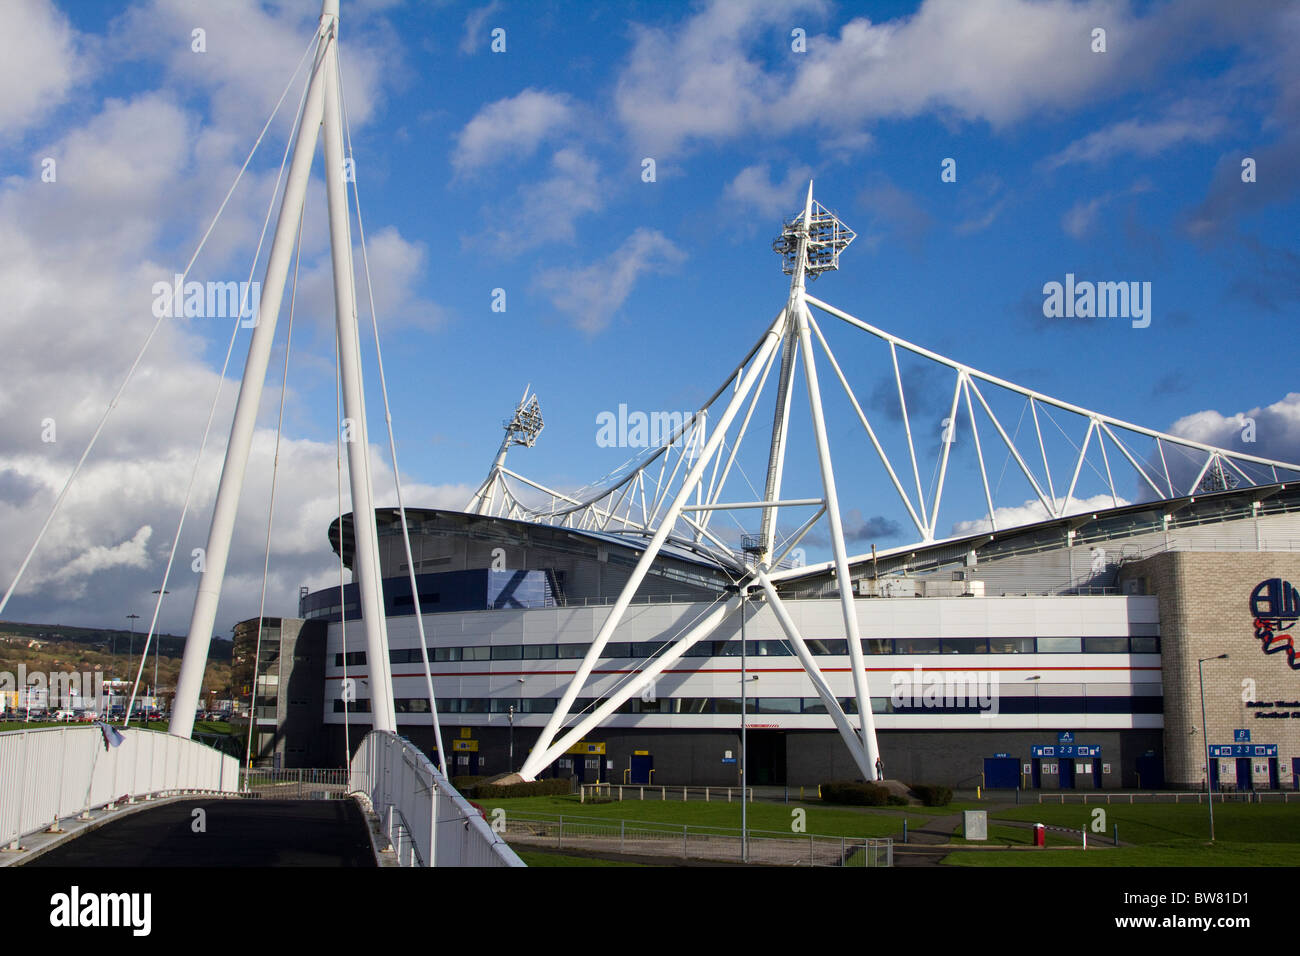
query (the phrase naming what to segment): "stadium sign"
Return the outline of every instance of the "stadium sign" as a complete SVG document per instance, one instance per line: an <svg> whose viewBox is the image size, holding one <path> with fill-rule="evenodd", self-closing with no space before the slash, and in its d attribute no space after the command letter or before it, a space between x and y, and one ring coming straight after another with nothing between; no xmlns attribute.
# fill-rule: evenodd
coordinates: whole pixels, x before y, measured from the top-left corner
<svg viewBox="0 0 1300 956"><path fill-rule="evenodd" d="M1262 649L1265 654L1274 654L1285 651L1288 665L1293 669L1300 670L1292 633L1282 633L1291 630L1300 618L1300 593L1294 585L1279 578L1273 578L1261 582L1253 589L1250 599L1250 610L1253 617L1254 636L1262 642Z"/></svg>

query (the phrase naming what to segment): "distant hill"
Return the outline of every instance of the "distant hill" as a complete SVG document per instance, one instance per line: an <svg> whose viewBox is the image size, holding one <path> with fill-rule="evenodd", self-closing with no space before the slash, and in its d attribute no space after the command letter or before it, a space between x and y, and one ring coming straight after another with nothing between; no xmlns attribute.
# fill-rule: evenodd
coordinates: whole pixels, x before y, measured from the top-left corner
<svg viewBox="0 0 1300 956"><path fill-rule="evenodd" d="M97 628L81 626L50 624L35 624L6 621L0 621L0 637L25 637L32 640L96 645L109 644L116 638L131 641L132 633L129 628ZM186 637L168 634L155 635L162 658L178 658L182 655ZM211 644L208 657L210 661L231 661L234 640L218 636ZM147 629L135 630L134 639L139 642L147 634Z"/></svg>
<svg viewBox="0 0 1300 956"><path fill-rule="evenodd" d="M139 668L146 634L129 630L0 621L0 671L18 672L21 664L29 672L97 672L107 677L133 681ZM165 689L175 687L186 638L173 635L162 635L141 676L145 685L153 685L156 655L157 685ZM211 643L203 684L204 692L214 691L224 696L229 691L233 641L219 638Z"/></svg>

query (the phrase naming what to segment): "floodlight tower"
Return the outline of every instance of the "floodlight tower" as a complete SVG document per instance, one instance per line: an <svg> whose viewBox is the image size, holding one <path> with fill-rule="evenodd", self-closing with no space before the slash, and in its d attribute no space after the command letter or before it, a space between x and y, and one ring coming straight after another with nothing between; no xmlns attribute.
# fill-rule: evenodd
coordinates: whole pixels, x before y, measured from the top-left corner
<svg viewBox="0 0 1300 956"><path fill-rule="evenodd" d="M779 500L789 418L789 401L792 389L798 349L798 329L804 304L805 281L815 280L821 273L838 269L839 256L855 238L855 233L836 216L813 198L813 184L810 180L804 210L798 216L784 222L782 233L773 243L773 250L782 256L784 273L792 277L785 313L786 323L779 382L774 415L764 501ZM776 507L763 508L762 524L758 544L754 550L762 562L770 562L775 538Z"/></svg>
<svg viewBox="0 0 1300 956"><path fill-rule="evenodd" d="M502 474L508 451L514 444L532 448L544 426L539 400L529 383L511 418L503 423L505 432L502 443L488 476L473 496L467 509L470 513L483 514L490 513L497 484L504 481Z"/></svg>

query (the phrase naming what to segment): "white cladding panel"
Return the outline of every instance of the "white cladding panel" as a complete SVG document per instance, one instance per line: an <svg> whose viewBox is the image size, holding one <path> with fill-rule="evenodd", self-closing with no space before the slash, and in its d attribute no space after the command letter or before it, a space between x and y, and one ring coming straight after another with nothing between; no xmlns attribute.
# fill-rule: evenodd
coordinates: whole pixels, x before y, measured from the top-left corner
<svg viewBox="0 0 1300 956"><path fill-rule="evenodd" d="M1059 596L861 599L855 602L864 639L883 638L1129 636L1131 624L1158 621L1156 598L1145 596ZM867 655L870 696L883 699L934 678L967 681L999 697L1160 696L1160 657L1156 654L1026 654ZM425 615L425 629L433 648L590 643L610 609L603 606L454 612ZM438 698L559 698L580 658L436 661L429 654ZM1043 715L879 713L879 728L994 729L1049 727L1067 720L1074 726L1093 729L1160 726L1160 715L1107 714ZM658 679L654 693L660 698L739 698L740 657L684 657ZM616 642L672 642L709 611L711 604L634 604L611 639ZM795 656L748 656L747 698L811 698L817 696ZM789 600L790 614L806 640L844 639L838 600ZM648 714L613 715L607 726L706 728L735 725L735 714ZM642 662L604 658L578 696L599 697L614 693ZM333 659L343 649L339 623L329 625L325 720L339 724L343 715L332 711L342 672ZM394 692L397 698L426 697L423 665L417 661L393 664ZM745 630L749 641L781 641L785 638L769 606L754 604ZM830 729L830 718L815 714L755 714L751 724L797 729ZM816 660L837 697L853 696L848 656L818 656ZM389 618L390 645L396 651L419 648L414 617ZM500 723L505 714L454 714L443 718L458 723ZM734 615L706 640L725 640L738 636L739 618ZM515 714L516 726L542 726L546 714ZM350 651L361 650L360 629L354 621L348 625ZM399 722L428 723L428 716L398 714ZM365 678L366 667L348 667L350 677ZM365 683L359 685L358 697L368 697Z"/></svg>

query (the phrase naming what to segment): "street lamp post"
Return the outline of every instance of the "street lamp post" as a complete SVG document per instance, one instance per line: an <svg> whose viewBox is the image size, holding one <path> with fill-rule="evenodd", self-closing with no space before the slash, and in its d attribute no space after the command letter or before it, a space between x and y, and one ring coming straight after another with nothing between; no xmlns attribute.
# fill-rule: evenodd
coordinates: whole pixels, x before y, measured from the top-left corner
<svg viewBox="0 0 1300 956"><path fill-rule="evenodd" d="M509 733L509 767L511 772L513 772L514 764L514 732L513 734L515 708L512 703L508 709Z"/></svg>
<svg viewBox="0 0 1300 956"><path fill-rule="evenodd" d="M134 626L135 620L139 618L138 614L131 613L126 616L130 621L130 633L128 661L133 661L134 651ZM129 713L125 714L125 721L130 721L131 715Z"/></svg>
<svg viewBox="0 0 1300 956"><path fill-rule="evenodd" d="M155 634L153 637L155 644L155 660L153 690L153 695L155 702L154 706L158 710L158 678L160 647L160 635ZM163 589L156 589L151 593L155 594L168 595L170 591Z"/></svg>
<svg viewBox="0 0 1300 956"><path fill-rule="evenodd" d="M1215 832L1213 808L1213 790L1210 771L1210 748L1204 689L1203 665L1206 661L1228 659L1228 654L1224 653L1213 657L1198 660L1198 669L1202 715L1203 751L1205 759L1205 768L1209 810L1210 840L1212 844L1215 840Z"/></svg>

